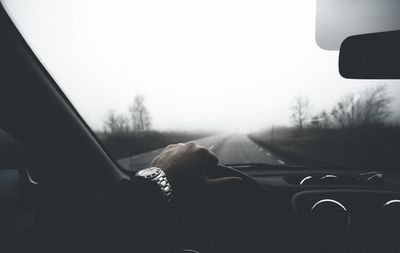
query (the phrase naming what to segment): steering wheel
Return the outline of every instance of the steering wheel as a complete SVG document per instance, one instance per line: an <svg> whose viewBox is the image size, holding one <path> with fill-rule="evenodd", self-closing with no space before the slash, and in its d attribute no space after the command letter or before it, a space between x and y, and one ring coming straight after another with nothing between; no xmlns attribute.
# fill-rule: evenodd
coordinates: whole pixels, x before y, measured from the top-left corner
<svg viewBox="0 0 400 253"><path fill-rule="evenodd" d="M231 176L241 177L243 181L239 183L225 184L221 187L205 190L200 197L184 205L187 216L187 227L189 231L188 242L192 247L202 253L213 252L277 252L281 246L279 242L282 240L281 231L281 226L285 215L278 201L270 191L250 177L242 172L227 166L219 165L217 167L209 170L208 175L212 178Z"/></svg>

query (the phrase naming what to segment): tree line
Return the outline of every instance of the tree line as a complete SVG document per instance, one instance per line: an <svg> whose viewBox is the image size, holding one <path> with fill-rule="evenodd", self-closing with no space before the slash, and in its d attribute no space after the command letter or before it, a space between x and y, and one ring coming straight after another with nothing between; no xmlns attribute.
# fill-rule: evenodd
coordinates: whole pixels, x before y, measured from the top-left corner
<svg viewBox="0 0 400 253"><path fill-rule="evenodd" d="M146 105L144 96L140 95L136 95L134 98L132 103L129 107L129 113L130 114L126 115L122 113L118 113L114 110L110 109L106 115L103 124L103 129L104 133L108 133L112 134L119 133L125 133L130 131L139 132L149 131L151 128L151 122L152 124L150 113Z"/></svg>
<svg viewBox="0 0 400 253"><path fill-rule="evenodd" d="M386 124L391 114L390 105L392 98L388 95L386 85L381 85L373 88L366 89L359 93L352 93L345 96L341 99L329 110L325 110L312 114L312 108L310 100L302 96L299 96L295 98L290 108L290 118L295 127L301 130L305 127L324 128L339 128L362 127L382 126Z"/></svg>

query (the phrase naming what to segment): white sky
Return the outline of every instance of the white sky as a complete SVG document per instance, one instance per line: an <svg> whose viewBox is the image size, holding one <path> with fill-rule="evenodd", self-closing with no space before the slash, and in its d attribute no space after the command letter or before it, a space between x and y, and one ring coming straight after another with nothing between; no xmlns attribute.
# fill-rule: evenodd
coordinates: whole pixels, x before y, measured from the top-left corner
<svg viewBox="0 0 400 253"><path fill-rule="evenodd" d="M4 4L27 41L87 122L95 129L101 129L104 116L109 108L125 114L136 93L144 95L156 129L181 130L197 129L250 131L276 124L289 124L289 107L294 97L301 94L310 98L314 110L330 109L343 95L382 83L387 83L392 96L396 97L395 106L400 107L400 84L387 81L367 81L345 80L338 73L338 52L321 50L315 43L315 1L309 0L272 1L261 0L225 1L161 0L131 1L117 0L111 1L89 0L5 0Z"/></svg>

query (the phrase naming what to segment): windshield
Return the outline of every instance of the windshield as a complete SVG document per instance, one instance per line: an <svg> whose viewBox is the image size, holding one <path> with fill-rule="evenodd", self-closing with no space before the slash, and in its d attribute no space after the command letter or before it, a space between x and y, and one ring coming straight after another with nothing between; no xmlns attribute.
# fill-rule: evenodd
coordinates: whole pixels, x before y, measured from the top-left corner
<svg viewBox="0 0 400 253"><path fill-rule="evenodd" d="M338 51L323 50L317 44L315 38L316 1L99 1L3 0L7 10L28 43L74 105L111 154L125 168L134 170L146 166L167 144L194 140L215 152L223 164L262 163L276 165L289 165L325 163L365 169L393 170L400 168L397 153L400 148L400 85L398 81L367 80L351 80L342 78L338 71Z"/></svg>

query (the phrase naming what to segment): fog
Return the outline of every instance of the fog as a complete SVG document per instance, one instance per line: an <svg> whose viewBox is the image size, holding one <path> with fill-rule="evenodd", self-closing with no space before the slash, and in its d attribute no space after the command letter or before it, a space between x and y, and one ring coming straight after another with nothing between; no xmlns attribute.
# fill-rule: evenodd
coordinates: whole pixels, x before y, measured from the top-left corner
<svg viewBox="0 0 400 253"><path fill-rule="evenodd" d="M349 93L357 93L369 87L385 83L392 99L392 118L398 120L400 104L400 85L398 81L347 80L340 77L338 70L338 52L321 50L315 42L315 1L111 1L5 0L4 4L25 38L43 63L91 127L97 130L102 129L105 114L110 108L126 115L135 95L143 95L152 118L153 128L163 130L187 130L194 129L236 131L251 131L275 125L290 125L289 108L295 96L302 95L310 100L313 111L328 110L341 98Z"/></svg>

